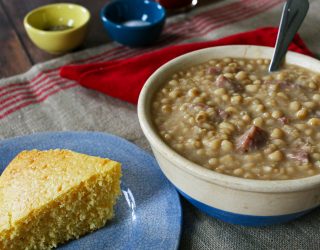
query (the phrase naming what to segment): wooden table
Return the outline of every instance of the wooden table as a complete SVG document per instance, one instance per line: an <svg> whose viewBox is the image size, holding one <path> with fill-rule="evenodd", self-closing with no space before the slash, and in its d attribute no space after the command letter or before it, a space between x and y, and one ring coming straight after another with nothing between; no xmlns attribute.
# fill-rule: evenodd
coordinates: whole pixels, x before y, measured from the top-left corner
<svg viewBox="0 0 320 250"><path fill-rule="evenodd" d="M23 26L23 18L29 11L40 6L51 3L64 2L67 1L39 0L22 1L20 0L0 0L0 79L27 71L32 65L57 57L42 51L33 44L28 37ZM89 9L92 15L87 38L84 44L79 48L77 50L96 46L107 43L109 40L101 22L99 16L99 11L108 0L97 0L93 1L77 0L79 1L69 0L66 2L72 2L83 5ZM199 4L203 5L211 0L202 0Z"/></svg>

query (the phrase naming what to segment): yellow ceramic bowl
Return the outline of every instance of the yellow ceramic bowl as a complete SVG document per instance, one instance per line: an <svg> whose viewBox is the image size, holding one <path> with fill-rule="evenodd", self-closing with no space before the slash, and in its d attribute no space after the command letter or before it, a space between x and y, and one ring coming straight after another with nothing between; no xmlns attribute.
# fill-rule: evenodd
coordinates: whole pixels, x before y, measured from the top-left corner
<svg viewBox="0 0 320 250"><path fill-rule="evenodd" d="M65 3L59 3L57 4L52 4L43 6L39 8L35 9L28 13L24 19L24 25L28 35L35 45L36 45L41 49L53 54L61 54L72 50L81 44L84 40L89 20L90 20L90 12L85 8L77 4Z"/></svg>

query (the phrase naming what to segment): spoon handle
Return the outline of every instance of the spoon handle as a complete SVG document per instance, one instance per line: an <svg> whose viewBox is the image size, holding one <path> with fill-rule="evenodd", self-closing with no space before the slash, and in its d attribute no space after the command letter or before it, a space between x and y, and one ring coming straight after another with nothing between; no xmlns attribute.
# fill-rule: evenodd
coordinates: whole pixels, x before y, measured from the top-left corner
<svg viewBox="0 0 320 250"><path fill-rule="evenodd" d="M280 25L277 38L275 49L269 68L269 72L277 71L281 64L291 42L294 36L297 32L303 21L307 13L309 8L309 4L308 0L288 0L284 6L281 18Z"/></svg>

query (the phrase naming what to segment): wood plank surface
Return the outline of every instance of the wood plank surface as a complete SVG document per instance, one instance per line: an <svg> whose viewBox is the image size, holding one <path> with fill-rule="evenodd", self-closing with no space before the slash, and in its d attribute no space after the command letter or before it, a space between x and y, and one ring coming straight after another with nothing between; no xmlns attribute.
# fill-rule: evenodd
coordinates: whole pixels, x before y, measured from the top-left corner
<svg viewBox="0 0 320 250"><path fill-rule="evenodd" d="M67 2L62 0L58 1L48 0L34 0L30 1L10 0L2 0L4 7L8 14L12 19L13 24L20 35L23 43L29 52L32 62L32 63L36 63L41 62L57 57L58 56L51 55L46 52L42 51L35 46L30 40L27 35L23 26L23 19L26 14L33 9L50 3ZM99 12L100 10L106 2L106 0L97 0L93 1L81 0L68 0L68 2L73 2L84 6L90 10L91 14L91 20L89 25L89 29L86 41L78 50L85 48L92 47L103 44L109 41L106 33L103 28L102 24L99 17ZM19 5L19 8L16 6Z"/></svg>
<svg viewBox="0 0 320 250"><path fill-rule="evenodd" d="M24 72L28 70L32 64L21 43L17 34L14 29L14 28L5 12L0 1L0 78L2 78L10 76Z"/></svg>
<svg viewBox="0 0 320 250"><path fill-rule="evenodd" d="M58 57L58 55L52 55L37 48L28 37L23 26L23 20L26 14L33 9L51 3L66 2L63 0L56 1L52 0L0 0L0 78L6 77L25 72L34 64L52 59ZM105 30L104 29L99 16L99 13L102 7L106 4L107 0L97 0L93 1L83 0L69 0L67 1L82 5L89 9L91 15L91 19L86 40L82 46L76 49L78 51L87 48L93 47L104 44L110 41ZM198 0L198 5L203 6L213 1L218 2L223 0Z"/></svg>

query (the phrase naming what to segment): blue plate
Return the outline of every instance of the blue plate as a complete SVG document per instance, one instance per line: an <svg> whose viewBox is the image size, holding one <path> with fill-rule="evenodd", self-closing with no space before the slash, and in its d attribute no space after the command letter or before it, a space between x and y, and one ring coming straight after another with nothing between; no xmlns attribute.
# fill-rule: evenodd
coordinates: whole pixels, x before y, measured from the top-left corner
<svg viewBox="0 0 320 250"><path fill-rule="evenodd" d="M111 221L103 228L81 238L60 246L59 249L73 249L71 250L90 249L177 249L179 245L182 218L180 201L177 193L174 188L165 177L160 170L154 158L133 144L121 138L109 134L94 132L55 132L51 133L42 133L21 137L4 140L0 142L0 174L13 158L22 150L38 149L43 150L47 149L62 148L73 150L79 152L102 157L106 157L121 162L123 174L122 181L122 195L116 206L115 213L115 218Z"/></svg>

